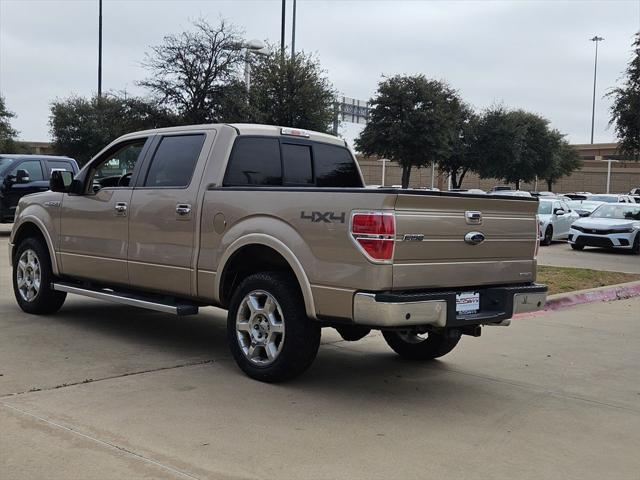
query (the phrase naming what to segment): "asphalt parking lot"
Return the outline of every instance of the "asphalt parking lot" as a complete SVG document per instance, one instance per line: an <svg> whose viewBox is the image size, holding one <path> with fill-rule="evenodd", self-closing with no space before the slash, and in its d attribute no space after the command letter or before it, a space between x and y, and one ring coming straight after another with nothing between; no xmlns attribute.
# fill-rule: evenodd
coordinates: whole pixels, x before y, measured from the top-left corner
<svg viewBox="0 0 640 480"><path fill-rule="evenodd" d="M611 250L587 247L582 251L574 251L567 242L555 242L549 246L541 246L539 250L538 261L539 265L546 265L564 267L587 268L597 270L611 271L640 274L640 256L634 255L627 251L617 250Z"/></svg>
<svg viewBox="0 0 640 480"><path fill-rule="evenodd" d="M223 311L209 308L196 317L180 318L71 296L57 316L28 316L19 310L13 298L6 252L7 234L0 232L0 478L9 479L207 478L212 479L397 479L456 478L529 479L638 479L640 470L640 299L584 306L569 310L515 320L510 328L485 328L482 338L464 338L458 349L438 362L414 364L399 360L375 333L356 343L343 342L329 330L323 331L323 343L314 366L299 381L281 385L264 385L244 377L233 362L225 344Z"/></svg>

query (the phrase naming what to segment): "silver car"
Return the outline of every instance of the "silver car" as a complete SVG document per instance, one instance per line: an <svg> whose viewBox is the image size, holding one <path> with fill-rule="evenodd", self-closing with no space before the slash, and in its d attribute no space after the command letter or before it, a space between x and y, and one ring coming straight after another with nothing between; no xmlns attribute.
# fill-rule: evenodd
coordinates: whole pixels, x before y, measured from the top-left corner
<svg viewBox="0 0 640 480"><path fill-rule="evenodd" d="M575 210L571 209L565 201L554 198L539 197L538 213L539 223L540 244L545 246L550 245L553 240L565 240L569 236L571 224L580 218L579 214Z"/></svg>
<svg viewBox="0 0 640 480"><path fill-rule="evenodd" d="M574 223L571 227L569 238L569 243L574 250L581 250L586 246L631 250L634 254L640 254L640 204L617 203L615 204L605 204L599 207L588 217L582 218Z"/></svg>

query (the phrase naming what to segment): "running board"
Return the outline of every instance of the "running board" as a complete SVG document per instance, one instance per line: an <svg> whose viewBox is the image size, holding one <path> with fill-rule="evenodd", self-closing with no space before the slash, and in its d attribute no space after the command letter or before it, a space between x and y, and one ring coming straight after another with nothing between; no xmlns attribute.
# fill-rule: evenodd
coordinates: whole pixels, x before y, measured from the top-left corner
<svg viewBox="0 0 640 480"><path fill-rule="evenodd" d="M126 305L168 313L182 316L197 314L199 307L193 304L172 302L164 300L158 297L148 296L123 292L117 292L111 289L103 288L103 289L87 287L82 287L74 284L58 282L51 284L53 290L75 294Z"/></svg>

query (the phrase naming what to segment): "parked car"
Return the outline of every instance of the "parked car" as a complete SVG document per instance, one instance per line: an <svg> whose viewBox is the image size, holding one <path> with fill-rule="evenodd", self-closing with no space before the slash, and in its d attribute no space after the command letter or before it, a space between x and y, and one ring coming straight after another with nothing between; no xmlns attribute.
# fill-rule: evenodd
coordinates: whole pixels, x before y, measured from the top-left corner
<svg viewBox="0 0 640 480"><path fill-rule="evenodd" d="M487 192L489 195L500 196L522 197L526 197L533 198L531 194L527 191L513 190L495 190Z"/></svg>
<svg viewBox="0 0 640 480"><path fill-rule="evenodd" d="M16 208L20 199L26 195L48 190L51 172L57 170L66 170L76 174L79 169L75 160L68 157L19 154L0 154L0 223L9 223L13 222Z"/></svg>
<svg viewBox="0 0 640 480"><path fill-rule="evenodd" d="M631 250L634 254L640 254L640 205L624 203L604 204L597 208L589 217L580 219L572 225L569 240L571 247L576 250L581 250L586 246Z"/></svg>
<svg viewBox="0 0 640 480"><path fill-rule="evenodd" d="M635 203L640 203L640 195L629 195L634 199Z"/></svg>
<svg viewBox="0 0 640 480"><path fill-rule="evenodd" d="M592 195L587 199L593 201L598 201L606 203L635 203L635 200L631 196L624 194L595 194L597 195Z"/></svg>
<svg viewBox="0 0 640 480"><path fill-rule="evenodd" d="M451 192L455 192L469 194L476 194L483 195L487 193L484 190L475 188L467 189L459 188L457 189L453 188L447 191Z"/></svg>
<svg viewBox="0 0 640 480"><path fill-rule="evenodd" d="M313 361L319 348L321 327L334 327L346 341L356 341L377 328L394 351L407 359L429 360L453 351L462 335L480 336L481 325L507 325L512 314L543 309L547 288L536 283L536 201L529 198L479 197L447 192L365 188L358 164L342 139L324 134L276 126L212 124L136 132L117 139L97 155L74 178L70 172L53 172L50 191L21 198L9 242L14 294L20 309L33 314L51 313L60 309L69 293L181 315L197 313L199 306L214 305L228 310L227 339L238 366L250 377L264 381L283 381L302 373ZM105 170L120 172L120 178L103 183Z"/></svg>
<svg viewBox="0 0 640 480"><path fill-rule="evenodd" d="M629 193L629 195L633 195L640 196L640 187L638 188L632 188Z"/></svg>
<svg viewBox="0 0 640 480"><path fill-rule="evenodd" d="M502 186L495 186L490 189L487 193L492 194L493 192L500 191L509 191L513 190L510 186L504 185Z"/></svg>
<svg viewBox="0 0 640 480"><path fill-rule="evenodd" d="M574 192L570 193L566 193L563 195L573 200L585 200L589 198L589 197L593 195L591 192Z"/></svg>
<svg viewBox="0 0 640 480"><path fill-rule="evenodd" d="M590 215L593 211L605 202L601 202L586 200L572 200L566 203L571 208L578 213L580 217L586 217Z"/></svg>
<svg viewBox="0 0 640 480"><path fill-rule="evenodd" d="M553 240L564 240L568 238L570 230L571 224L575 221L580 218L579 214L568 206L566 202L556 199L548 199L540 196L539 201L538 210L539 226L540 244L546 246L550 245Z"/></svg>

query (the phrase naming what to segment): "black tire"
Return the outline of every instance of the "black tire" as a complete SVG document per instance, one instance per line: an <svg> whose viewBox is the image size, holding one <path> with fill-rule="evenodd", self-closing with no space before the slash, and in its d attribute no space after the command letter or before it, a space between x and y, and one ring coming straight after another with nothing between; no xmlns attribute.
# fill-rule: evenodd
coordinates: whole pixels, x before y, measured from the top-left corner
<svg viewBox="0 0 640 480"><path fill-rule="evenodd" d="M584 245L582 245L570 244L570 245L573 250L582 251L584 249Z"/></svg>
<svg viewBox="0 0 640 480"><path fill-rule="evenodd" d="M445 355L454 349L460 340L460 335L451 337L446 335L430 332L425 340L424 339L408 332L402 332L394 330L387 330L382 332L386 342L397 354L406 359L413 360L431 360Z"/></svg>
<svg viewBox="0 0 640 480"><path fill-rule="evenodd" d="M631 250L633 254L640 255L640 233L639 231L636 235L633 245L632 250Z"/></svg>
<svg viewBox="0 0 640 480"><path fill-rule="evenodd" d="M265 382L280 382L289 380L303 373L314 362L320 343L321 331L320 324L308 318L301 293L295 278L288 274L279 272L264 272L251 275L244 279L235 291L230 302L227 323L227 335L230 348L235 361L245 374L254 379ZM256 364L257 358L250 360L241 345L241 337L248 349L247 343L252 341L253 329L243 332L236 329L236 321L240 310L241 317L247 314L251 316L246 325L259 321L247 310L248 306L246 300L249 295L255 293L259 295L268 295L275 300L282 326L283 331L275 358L267 364ZM254 350L262 351L263 356L267 354L267 348L259 344ZM272 337L270 331L264 335L267 340ZM262 307L266 309L266 302ZM266 318L262 318L267 324Z"/></svg>
<svg viewBox="0 0 640 480"><path fill-rule="evenodd" d="M553 233L553 227L549 225L546 229L545 232L543 239L540 243L543 246L548 246L552 243Z"/></svg>
<svg viewBox="0 0 640 480"><path fill-rule="evenodd" d="M49 252L47 247L43 240L34 237L30 237L23 240L16 248L13 259L13 267L12 276L14 295L19 306L24 312L32 314L49 314L57 312L62 306L66 298L66 293L56 291L51 288L51 284L54 280ZM28 296L33 295L32 298L24 298L18 285L18 272L22 272L20 265L21 258L28 251L32 251L37 262L39 273L39 286L36 293L34 289L28 289ZM38 274L33 274L34 270L32 269L32 277Z"/></svg>

